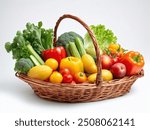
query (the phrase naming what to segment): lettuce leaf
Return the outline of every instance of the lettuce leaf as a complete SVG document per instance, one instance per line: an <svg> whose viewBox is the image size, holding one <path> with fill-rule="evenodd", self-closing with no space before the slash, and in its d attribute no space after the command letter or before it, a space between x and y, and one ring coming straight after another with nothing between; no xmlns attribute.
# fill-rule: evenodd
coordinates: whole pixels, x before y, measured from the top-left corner
<svg viewBox="0 0 150 130"><path fill-rule="evenodd" d="M117 38L111 30L107 29L106 29L104 25L98 24L100 25L91 25L90 27L93 32L96 39L98 43L100 50L101 53L108 47L110 43L115 43L117 42ZM84 39L85 43L84 46L85 48L87 53L94 57L95 57L95 51L93 43L88 33L86 33Z"/></svg>

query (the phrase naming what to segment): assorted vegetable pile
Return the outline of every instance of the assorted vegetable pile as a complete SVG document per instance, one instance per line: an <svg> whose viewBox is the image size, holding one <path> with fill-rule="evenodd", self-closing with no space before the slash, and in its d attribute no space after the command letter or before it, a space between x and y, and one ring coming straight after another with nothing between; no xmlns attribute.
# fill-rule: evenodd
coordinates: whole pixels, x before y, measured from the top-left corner
<svg viewBox="0 0 150 130"><path fill-rule="evenodd" d="M16 71L24 74L31 78L42 80L46 82L57 83L74 83L72 84L80 83L84 83L86 82L91 83L95 83L97 74L97 68L95 59L96 57L94 47L91 39L88 33L86 33L84 39L78 34L72 31L70 32L66 32L59 36L55 46L53 46L53 29L46 29L42 27L42 22L39 22L37 26L35 24L29 23L26 24L26 28L22 31L17 31L16 35L12 42L7 42L5 45L7 52L12 52L13 57L16 61L14 69ZM102 80L107 81L112 80L118 78L122 78L125 76L131 76L140 73L144 66L144 59L142 55L138 52L134 51L128 51L124 49L121 45L117 43L117 38L111 30L106 29L104 25L91 25L90 27L94 34L99 46L101 55L102 75Z"/></svg>

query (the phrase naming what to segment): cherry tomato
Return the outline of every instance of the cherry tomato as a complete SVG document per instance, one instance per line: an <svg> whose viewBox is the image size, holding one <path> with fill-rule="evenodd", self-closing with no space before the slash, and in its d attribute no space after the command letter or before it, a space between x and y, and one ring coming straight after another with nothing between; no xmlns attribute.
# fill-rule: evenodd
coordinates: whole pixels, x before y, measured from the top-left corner
<svg viewBox="0 0 150 130"><path fill-rule="evenodd" d="M79 72L74 75L74 79L76 83L81 83L86 82L87 78L88 77L84 74L86 73L80 72Z"/></svg>
<svg viewBox="0 0 150 130"><path fill-rule="evenodd" d="M64 74L63 77L63 83L71 83L73 80L73 76L70 74Z"/></svg>
<svg viewBox="0 0 150 130"><path fill-rule="evenodd" d="M116 58L112 58L112 65L119 62L120 60L120 58L118 57L114 57Z"/></svg>
<svg viewBox="0 0 150 130"><path fill-rule="evenodd" d="M70 74L70 70L66 68L62 69L61 68L60 72L62 75L66 74Z"/></svg>

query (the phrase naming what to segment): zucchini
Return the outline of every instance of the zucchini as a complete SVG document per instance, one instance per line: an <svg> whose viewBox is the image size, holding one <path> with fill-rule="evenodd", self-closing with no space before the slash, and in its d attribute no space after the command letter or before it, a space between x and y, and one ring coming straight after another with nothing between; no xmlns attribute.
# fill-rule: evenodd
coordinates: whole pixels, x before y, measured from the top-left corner
<svg viewBox="0 0 150 130"><path fill-rule="evenodd" d="M86 55L86 50L84 49L83 42L81 40L81 38L80 40L77 36L75 39L75 43L78 50L81 56L82 57L85 53Z"/></svg>
<svg viewBox="0 0 150 130"><path fill-rule="evenodd" d="M76 57L81 58L81 57L76 46L74 42L69 42L69 49L72 56Z"/></svg>

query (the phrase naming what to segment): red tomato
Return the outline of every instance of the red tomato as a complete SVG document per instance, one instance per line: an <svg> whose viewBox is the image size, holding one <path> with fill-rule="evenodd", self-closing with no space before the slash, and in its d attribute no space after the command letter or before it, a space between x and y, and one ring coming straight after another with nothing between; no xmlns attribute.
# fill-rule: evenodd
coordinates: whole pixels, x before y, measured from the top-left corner
<svg viewBox="0 0 150 130"><path fill-rule="evenodd" d="M70 74L64 74L63 77L63 83L71 83L73 80L73 76Z"/></svg>
<svg viewBox="0 0 150 130"><path fill-rule="evenodd" d="M66 74L70 74L70 73L69 69L65 68L63 69L61 69L60 72L62 75Z"/></svg>
<svg viewBox="0 0 150 130"><path fill-rule="evenodd" d="M118 63L120 59L119 57L114 57L116 58L112 58L112 64Z"/></svg>

